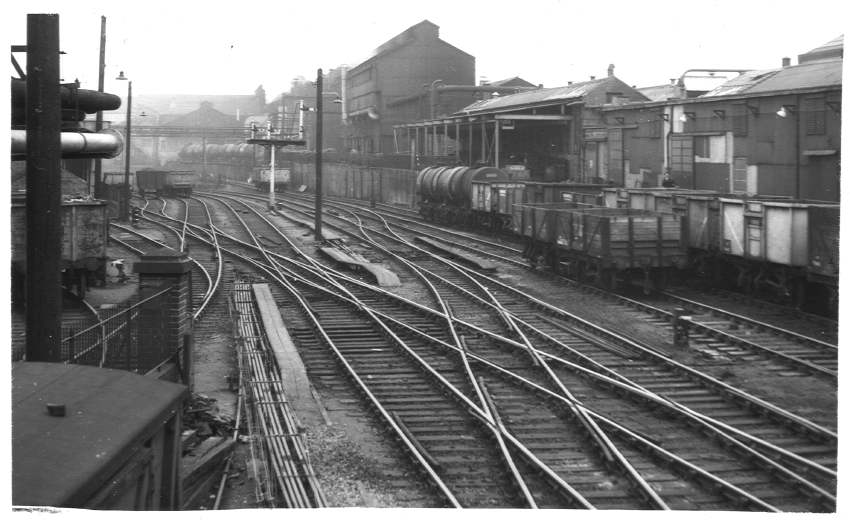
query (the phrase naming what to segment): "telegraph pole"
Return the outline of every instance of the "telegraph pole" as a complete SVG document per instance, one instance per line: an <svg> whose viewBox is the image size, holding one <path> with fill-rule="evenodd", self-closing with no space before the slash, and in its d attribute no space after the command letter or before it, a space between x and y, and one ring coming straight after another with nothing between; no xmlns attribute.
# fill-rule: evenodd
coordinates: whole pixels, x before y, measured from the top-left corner
<svg viewBox="0 0 850 520"><path fill-rule="evenodd" d="M323 75L322 70L320 67L317 72L316 91L316 120L315 159L316 180L315 193L315 221L314 225L316 241L322 241L322 163L322 132L323 128L322 101L322 89Z"/></svg>
<svg viewBox="0 0 850 520"><path fill-rule="evenodd" d="M98 92L104 92L105 57L106 35L106 17L101 15L101 26L100 49L99 64L98 87ZM94 194L95 198L103 198L102 173L102 164L101 159L96 159L94 167ZM95 131L100 132L103 127L103 114L102 110L98 110L96 114Z"/></svg>
<svg viewBox="0 0 850 520"><path fill-rule="evenodd" d="M26 232L27 236L26 255L26 361L58 362L61 357L61 323L62 307L61 274L62 231L60 166L61 162L61 121L59 43L59 14L27 14L26 130L27 134L26 159Z"/></svg>

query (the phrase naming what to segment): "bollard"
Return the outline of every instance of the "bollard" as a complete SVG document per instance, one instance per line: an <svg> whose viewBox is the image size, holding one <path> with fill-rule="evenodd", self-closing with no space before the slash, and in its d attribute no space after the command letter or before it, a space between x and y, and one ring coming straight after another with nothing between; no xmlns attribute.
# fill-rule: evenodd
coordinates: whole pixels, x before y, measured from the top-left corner
<svg viewBox="0 0 850 520"><path fill-rule="evenodd" d="M689 325L691 317L684 308L676 308L673 312L673 324L674 346L682 348L688 347L689 343Z"/></svg>

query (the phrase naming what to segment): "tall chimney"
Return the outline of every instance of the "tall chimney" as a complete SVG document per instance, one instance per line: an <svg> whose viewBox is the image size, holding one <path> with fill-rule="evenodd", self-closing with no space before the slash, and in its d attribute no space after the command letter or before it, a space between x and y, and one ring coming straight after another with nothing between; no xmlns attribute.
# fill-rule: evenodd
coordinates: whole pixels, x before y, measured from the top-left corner
<svg viewBox="0 0 850 520"><path fill-rule="evenodd" d="M614 76L614 68L615 68L614 64L609 64L607 72L609 78Z"/></svg>
<svg viewBox="0 0 850 520"><path fill-rule="evenodd" d="M783 68L788 67L791 65L791 61L789 57L783 57L782 60L782 66Z"/></svg>

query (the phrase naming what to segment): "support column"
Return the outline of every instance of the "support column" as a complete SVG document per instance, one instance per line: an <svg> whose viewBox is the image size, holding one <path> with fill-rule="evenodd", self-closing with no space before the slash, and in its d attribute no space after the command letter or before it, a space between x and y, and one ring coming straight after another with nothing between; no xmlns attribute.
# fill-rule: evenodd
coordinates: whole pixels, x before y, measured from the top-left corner
<svg viewBox="0 0 850 520"><path fill-rule="evenodd" d="M191 263L187 254L168 248L162 248L155 253L142 256L134 266L134 270L139 276L139 295L143 299L157 293L167 287L172 287L171 292L167 295L164 313L154 308L141 310L139 337L139 361L146 359L161 360L169 354L181 353L178 358L181 369L183 383L189 386L191 392L193 385L192 372L193 368L192 337L193 330L192 307L192 283ZM160 323L147 323L151 319L155 319L159 316L163 317Z"/></svg>
<svg viewBox="0 0 850 520"><path fill-rule="evenodd" d="M59 16L55 14L27 14L27 42L26 119L27 137L26 160L26 232L27 236L25 296L26 300L26 361L60 362L62 306L61 277L62 230L60 165L61 159L61 112L59 74Z"/></svg>

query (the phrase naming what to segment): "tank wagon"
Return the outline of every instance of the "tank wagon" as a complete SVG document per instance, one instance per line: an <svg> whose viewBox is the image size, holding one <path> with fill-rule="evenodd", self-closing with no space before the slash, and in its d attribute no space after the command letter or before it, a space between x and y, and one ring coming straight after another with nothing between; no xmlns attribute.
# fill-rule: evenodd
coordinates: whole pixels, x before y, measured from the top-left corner
<svg viewBox="0 0 850 520"><path fill-rule="evenodd" d="M688 265L695 270L711 275L717 283L733 282L735 287L748 292L769 293L800 306L817 306L814 310L833 312L837 303L840 205L833 203L797 200L780 196L748 196L693 190L671 189L666 190L606 189L604 196L606 207L650 208L660 212L679 215L685 220L686 243L688 247Z"/></svg>
<svg viewBox="0 0 850 520"><path fill-rule="evenodd" d="M425 219L448 224L469 224L472 220L472 182L477 181L500 182L508 181L509 177L507 173L500 169L489 167L472 168L464 166L432 167L423 169L416 178L416 190L419 195L420 203L420 212Z"/></svg>
<svg viewBox="0 0 850 520"><path fill-rule="evenodd" d="M108 205L106 201L98 200L72 200L62 202L62 270L63 285L68 288L75 288L78 295L82 297L91 283L96 280L104 281L106 272L108 233ZM13 299L22 301L24 296L27 256L26 213L26 194L14 194L12 200L11 227L12 231L12 266L14 277Z"/></svg>
<svg viewBox="0 0 850 520"><path fill-rule="evenodd" d="M159 170L147 168L136 171L135 177L140 194L145 195L151 194L159 196L182 196L187 197L192 195L193 188L197 182L197 175L194 171L180 170Z"/></svg>
<svg viewBox="0 0 850 520"><path fill-rule="evenodd" d="M526 174L512 170L504 170L491 167L470 168L465 166L445 167L434 166L421 170L417 176L415 189L419 196L420 212L425 219L443 223L481 226L501 230L509 230L513 216L511 206L518 203L581 202L588 204L600 204L603 184L562 183L544 182L528 180Z"/></svg>

